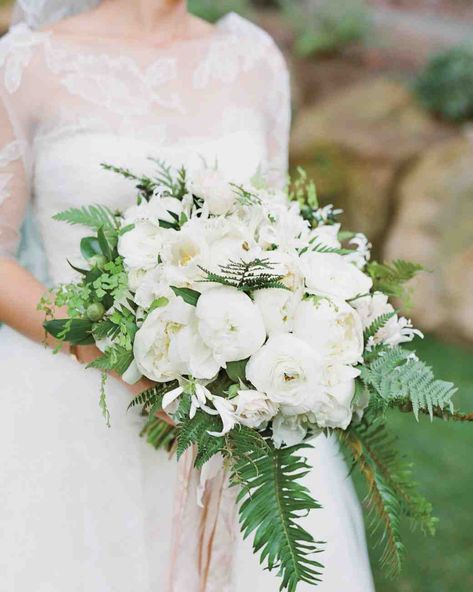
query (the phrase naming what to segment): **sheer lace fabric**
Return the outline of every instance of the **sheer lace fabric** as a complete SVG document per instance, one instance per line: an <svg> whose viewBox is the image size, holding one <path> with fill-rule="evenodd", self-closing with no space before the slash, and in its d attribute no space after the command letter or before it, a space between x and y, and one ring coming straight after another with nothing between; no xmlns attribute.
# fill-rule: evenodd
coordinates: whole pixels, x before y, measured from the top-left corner
<svg viewBox="0 0 473 592"><path fill-rule="evenodd" d="M232 180L246 180L260 169L274 184L283 182L287 166L287 142L290 116L288 75L282 58L271 39L255 26L232 14L220 21L213 32L204 37L177 42L170 47L158 49L137 44L121 45L107 39L87 39L51 32L34 32L24 24L17 25L0 43L0 254L14 256L18 242L18 233L28 201L32 197L50 262L54 259L53 251L73 244L77 237L72 233L67 237L68 245L59 245L49 217L67 207L99 201L114 206L124 205L127 195L125 185L100 169L100 163L106 161L142 169L151 166L146 157L155 157L193 168L216 163Z"/></svg>

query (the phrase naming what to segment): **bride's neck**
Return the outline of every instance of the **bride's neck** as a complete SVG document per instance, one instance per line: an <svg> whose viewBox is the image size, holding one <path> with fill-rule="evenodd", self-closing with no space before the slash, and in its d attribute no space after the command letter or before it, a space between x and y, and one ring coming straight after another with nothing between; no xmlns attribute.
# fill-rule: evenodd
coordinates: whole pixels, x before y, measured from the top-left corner
<svg viewBox="0 0 473 592"><path fill-rule="evenodd" d="M188 24L189 16L186 0L105 0L101 6L107 13L107 18L111 29L115 25L121 28L126 27L127 33L131 36L145 35L150 36L157 34L165 40L166 36L178 36L185 33Z"/></svg>

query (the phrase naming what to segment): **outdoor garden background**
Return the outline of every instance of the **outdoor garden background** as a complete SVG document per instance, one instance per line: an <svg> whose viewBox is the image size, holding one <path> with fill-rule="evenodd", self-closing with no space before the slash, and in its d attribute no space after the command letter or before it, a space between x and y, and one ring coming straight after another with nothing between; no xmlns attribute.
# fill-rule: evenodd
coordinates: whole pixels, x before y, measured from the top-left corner
<svg viewBox="0 0 473 592"><path fill-rule="evenodd" d="M399 257L420 261L429 270L417 282L412 309L407 312L428 336L416 349L432 363L439 377L455 381L460 389L458 404L462 410L473 410L473 0L224 0L189 0L192 11L212 21L231 10L244 14L269 31L286 54L292 71L294 121L291 154L292 166L302 165L315 177L321 199L345 209L345 225L366 232L373 243L377 258L389 260ZM407 557L402 575L394 581L386 580L377 567L377 551L373 548L372 559L378 592L470 592L473 588L473 430L470 425L431 423L424 419L418 427L413 417L405 416L394 421L401 447L414 458L421 490L433 501L439 521L437 537L429 540L406 529ZM10 10L8 0L0 0L0 23L6 31Z"/></svg>

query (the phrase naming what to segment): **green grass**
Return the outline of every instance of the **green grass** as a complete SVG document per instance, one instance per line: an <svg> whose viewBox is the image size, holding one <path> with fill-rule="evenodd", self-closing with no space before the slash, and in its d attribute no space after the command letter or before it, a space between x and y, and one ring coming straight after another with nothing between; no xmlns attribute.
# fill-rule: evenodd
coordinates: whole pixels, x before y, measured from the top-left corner
<svg viewBox="0 0 473 592"><path fill-rule="evenodd" d="M473 425L436 422L432 423L424 418L418 425L413 417L396 414L390 418L391 430L399 435L399 446L413 460L420 489L434 505L434 513L440 519L436 537L426 538L419 532L411 533L406 525L404 540L408 549L402 574L394 580L386 579L377 565L378 551L370 545L377 592L471 592L473 588ZM438 377L453 381L458 385L457 407L464 411L473 411L473 350L440 343L431 338L416 344L416 352L433 366Z"/></svg>

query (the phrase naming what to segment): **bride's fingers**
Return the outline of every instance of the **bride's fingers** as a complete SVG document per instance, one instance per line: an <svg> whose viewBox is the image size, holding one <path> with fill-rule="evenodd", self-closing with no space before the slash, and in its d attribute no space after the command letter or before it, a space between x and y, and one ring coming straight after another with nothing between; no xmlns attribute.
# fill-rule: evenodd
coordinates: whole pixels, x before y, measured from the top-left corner
<svg viewBox="0 0 473 592"><path fill-rule="evenodd" d="M175 427L175 424L169 416L163 411L159 411L155 416L162 420L166 423L172 427Z"/></svg>

